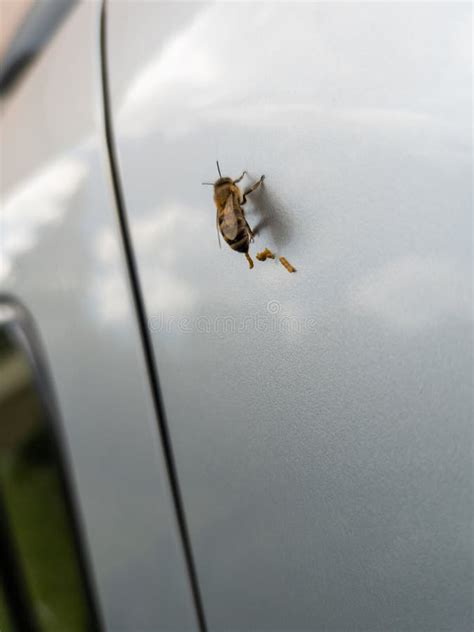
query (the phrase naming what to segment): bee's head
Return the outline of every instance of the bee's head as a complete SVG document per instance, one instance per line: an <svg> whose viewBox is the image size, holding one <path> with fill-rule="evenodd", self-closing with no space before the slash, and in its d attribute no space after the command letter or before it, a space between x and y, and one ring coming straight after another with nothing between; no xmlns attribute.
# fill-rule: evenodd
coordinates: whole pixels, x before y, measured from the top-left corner
<svg viewBox="0 0 474 632"><path fill-rule="evenodd" d="M220 177L219 179L215 181L214 185L213 185L215 189L223 185L232 184L233 182L232 178L228 177Z"/></svg>
<svg viewBox="0 0 474 632"><path fill-rule="evenodd" d="M219 174L219 178L213 183L204 182L203 185L213 185L215 190L220 187L225 185L232 184L233 184L233 180L229 177L222 177L220 169L219 163L220 162L216 161L217 169Z"/></svg>

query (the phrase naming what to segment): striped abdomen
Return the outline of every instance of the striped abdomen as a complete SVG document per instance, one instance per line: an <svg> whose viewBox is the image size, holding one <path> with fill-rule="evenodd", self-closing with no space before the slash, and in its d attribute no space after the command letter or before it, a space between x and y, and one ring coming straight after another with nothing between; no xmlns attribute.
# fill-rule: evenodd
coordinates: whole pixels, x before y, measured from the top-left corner
<svg viewBox="0 0 474 632"><path fill-rule="evenodd" d="M238 200L238 196L230 194L228 197L224 206L218 209L218 227L221 234L228 245L234 250L241 253L248 253L250 241L250 235L248 226L242 209Z"/></svg>
<svg viewBox="0 0 474 632"><path fill-rule="evenodd" d="M219 219L219 228L224 239L229 246L234 250L241 253L247 253L249 249L250 241L250 237L245 220L240 221L239 216L237 219L238 225L237 232L236 236L232 239L228 238L222 228L221 221L223 224L222 215Z"/></svg>

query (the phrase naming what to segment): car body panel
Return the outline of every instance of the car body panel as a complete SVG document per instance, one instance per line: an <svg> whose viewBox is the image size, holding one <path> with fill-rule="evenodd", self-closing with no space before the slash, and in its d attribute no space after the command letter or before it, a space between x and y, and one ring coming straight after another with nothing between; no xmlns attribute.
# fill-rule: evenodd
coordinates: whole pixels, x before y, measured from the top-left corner
<svg viewBox="0 0 474 632"><path fill-rule="evenodd" d="M2 151L9 158L2 163L2 248L1 291L15 296L32 314L47 356L69 452L71 468L106 629L111 631L166 630L193 630L198 628L148 379L110 179L102 116L103 109L100 70L100 3L85 2L74 9L62 27L2 105Z"/></svg>
<svg viewBox="0 0 474 632"><path fill-rule="evenodd" d="M471 357L472 307L471 299L472 107L470 64L472 6L448 3L109 3L108 51L113 123L123 191L158 371L208 623L211 630L471 630L472 593ZM246 184L266 174L265 186L253 195L248 216L251 225L262 224L252 253L267 246L294 263L298 273L290 275L276 262L257 263L250 272L243 256L217 245L212 189L200 183L216 180L216 158L224 175L236 177L248 169Z"/></svg>

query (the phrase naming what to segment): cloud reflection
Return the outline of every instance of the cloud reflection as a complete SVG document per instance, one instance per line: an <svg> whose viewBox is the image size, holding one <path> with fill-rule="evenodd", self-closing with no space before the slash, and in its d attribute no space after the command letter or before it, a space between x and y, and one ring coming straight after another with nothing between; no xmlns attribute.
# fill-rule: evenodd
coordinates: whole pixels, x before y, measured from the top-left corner
<svg viewBox="0 0 474 632"><path fill-rule="evenodd" d="M200 15L189 28L175 36L164 49L154 56L139 73L128 90L118 115L118 122L126 131L129 136L140 136L161 120L162 128L170 133L184 134L188 128L182 119L174 116L174 107L192 107L205 105L209 100L209 92L218 75L217 59L212 55L212 51L196 45L208 23L208 12ZM166 108L172 105L171 109Z"/></svg>
<svg viewBox="0 0 474 632"><path fill-rule="evenodd" d="M86 175L88 169L86 164L78 158L69 156L60 159L43 167L37 174L20 183L7 195L2 208L1 219L2 231L2 247L0 253L0 281L4 280L12 271L14 259L20 254L32 248L37 240L40 229L46 225L58 223L67 208L67 202L74 193L78 190Z"/></svg>
<svg viewBox="0 0 474 632"><path fill-rule="evenodd" d="M156 209L149 215L137 219L133 226L134 244L141 255L145 255L147 264L141 268L142 281L148 289L146 298L153 314L160 313L167 317L173 317L192 307L197 297L197 291L189 284L175 276L171 271L177 259L188 256L199 230L200 217L184 208L170 206L160 213ZM100 307L100 319L109 324L120 321L128 314L128 303L124 300L122 279L116 274L117 259L120 255L120 247L115 231L105 227L95 236L94 253L98 264L96 278L93 291L97 297L92 303Z"/></svg>
<svg viewBox="0 0 474 632"><path fill-rule="evenodd" d="M412 255L399 258L368 274L363 278L355 282L349 290L349 303L352 310L359 314L375 317L392 328L414 333L429 327L435 327L451 316L470 319L470 292L461 269L458 265L451 261Z"/></svg>
<svg viewBox="0 0 474 632"><path fill-rule="evenodd" d="M178 260L189 258L199 232L199 227L202 223L202 218L193 210L174 205L165 205L161 213L156 208L149 216L139 217L135 223L133 229L136 248L144 259L145 265L141 267L142 280L144 285L148 289L147 296L148 306L151 313L159 313L171 316L185 312L193 307L198 295L197 290L183 278L178 277L174 272L175 266Z"/></svg>
<svg viewBox="0 0 474 632"><path fill-rule="evenodd" d="M443 51L421 50L419 45L407 38L402 47L394 34L406 25L397 24L401 19L401 12L385 9L373 12L371 19L355 5L334 6L330 13L317 3L249 3L219 3L202 5L189 24L171 30L166 40L137 72L116 108L120 133L136 138L158 129L167 138L176 138L220 121L271 128L289 120L300 129L308 129L343 123L350 129L359 124L369 129L393 130L395 134L405 129L418 131L440 129L436 100L446 101L446 96L440 88L440 76L447 72L452 73L449 55L469 57L471 52L466 48L465 26L461 21ZM389 60L396 59L397 72L390 75L391 91L385 89L387 81L385 64L368 53L375 48ZM419 58L420 68L426 62L428 67L439 66L438 75L423 74L413 86L413 58ZM164 9L157 4L156 19L161 21L169 19ZM438 16L428 14L421 7L413 10L421 13L423 20L436 20ZM286 90L282 77L292 76L293 90ZM351 92L350 108L344 100L345 91ZM359 46L363 35L369 40L366 46ZM248 46L242 45L242 31L246 34ZM426 94L433 93L433 103L426 101ZM432 55L439 56L438 64L433 63ZM444 124L440 125L452 133L451 126Z"/></svg>

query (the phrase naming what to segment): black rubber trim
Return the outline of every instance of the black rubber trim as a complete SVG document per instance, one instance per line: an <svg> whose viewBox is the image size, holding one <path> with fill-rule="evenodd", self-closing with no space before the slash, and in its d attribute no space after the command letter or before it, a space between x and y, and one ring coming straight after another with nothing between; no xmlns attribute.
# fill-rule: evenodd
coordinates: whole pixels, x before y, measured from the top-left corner
<svg viewBox="0 0 474 632"><path fill-rule="evenodd" d="M201 632L206 632L207 628L189 534L168 427L165 416L157 370L152 349L152 343L147 323L145 306L136 263L128 222L123 193L120 180L118 163L112 126L110 95L108 77L107 36L106 19L107 1L103 0L101 16L101 63L105 135L112 182L121 233L129 275L130 283L139 327L142 346L151 387L151 392L163 448L182 543L197 616Z"/></svg>

